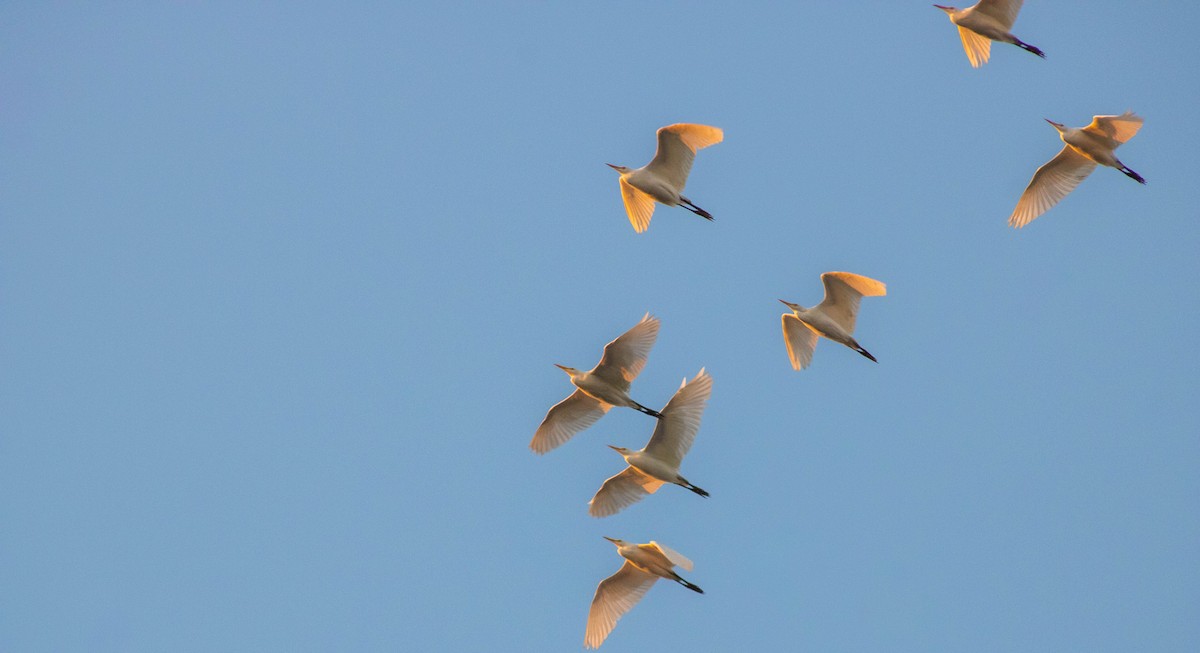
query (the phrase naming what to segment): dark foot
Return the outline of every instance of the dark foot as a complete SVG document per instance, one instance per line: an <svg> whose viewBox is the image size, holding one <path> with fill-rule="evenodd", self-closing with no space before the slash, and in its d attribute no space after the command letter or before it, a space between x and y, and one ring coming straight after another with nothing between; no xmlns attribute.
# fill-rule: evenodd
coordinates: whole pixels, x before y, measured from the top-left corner
<svg viewBox="0 0 1200 653"><path fill-rule="evenodd" d="M714 220L713 216L706 211L695 205L688 199L681 197L680 200L682 206L692 212L710 221Z"/></svg>
<svg viewBox="0 0 1200 653"><path fill-rule="evenodd" d="M700 488L689 483L681 484L681 486L701 496L706 498L710 496L708 492Z"/></svg>
<svg viewBox="0 0 1200 653"><path fill-rule="evenodd" d="M697 593L704 594L704 591L699 587L681 578L676 577L676 581L685 587Z"/></svg>
<svg viewBox="0 0 1200 653"><path fill-rule="evenodd" d="M862 355L867 358L874 362L878 363L877 359L866 350L863 347L859 347L854 350Z"/></svg>
<svg viewBox="0 0 1200 653"><path fill-rule="evenodd" d="M635 404L635 409L639 410L639 411L652 416L656 418L662 418L662 414L657 411L647 408L639 404Z"/></svg>
<svg viewBox="0 0 1200 653"><path fill-rule="evenodd" d="M1121 172L1127 176L1133 179L1139 183L1144 185L1147 183L1146 180L1137 173L1126 167L1121 169Z"/></svg>
<svg viewBox="0 0 1200 653"><path fill-rule="evenodd" d="M1044 59L1046 57L1044 52L1038 48L1029 44L1019 41L1017 41L1016 45Z"/></svg>

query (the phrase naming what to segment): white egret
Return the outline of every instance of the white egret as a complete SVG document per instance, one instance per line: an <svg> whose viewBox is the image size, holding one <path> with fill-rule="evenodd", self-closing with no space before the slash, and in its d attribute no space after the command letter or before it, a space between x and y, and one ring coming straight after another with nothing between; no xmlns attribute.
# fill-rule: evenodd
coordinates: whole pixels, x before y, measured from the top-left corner
<svg viewBox="0 0 1200 653"><path fill-rule="evenodd" d="M589 372L555 364L570 376L572 382L577 388L571 395L551 408L533 436L530 447L534 452L541 454L561 445L577 433L595 423L613 406L630 407L655 417L661 416L658 412L647 408L633 400L628 393L631 381L639 374L646 362L649 352L657 337L661 322L647 313L638 324L606 345L601 361Z"/></svg>
<svg viewBox="0 0 1200 653"><path fill-rule="evenodd" d="M636 232L641 233L647 229L657 202L670 206L681 206L711 221L713 217L682 195L697 150L723 141L723 131L718 128L704 125L680 123L660 128L657 132L657 151L651 162L642 168L636 169L610 164L606 164L620 172L620 186L627 214Z"/></svg>
<svg viewBox="0 0 1200 653"><path fill-rule="evenodd" d="M679 474L680 463L693 444L705 405L711 394L712 378L703 369L689 382L685 381L663 409L648 444L640 451L608 445L622 455L629 466L617 475L607 479L589 503L589 514L595 517L602 517L614 514L654 492L665 483L676 484L704 497L710 496L707 492L692 484Z"/></svg>
<svg viewBox="0 0 1200 653"><path fill-rule="evenodd" d="M1022 227L1051 208L1071 192L1100 164L1115 168L1141 184L1146 184L1145 179L1122 163L1114 153L1118 146L1132 138L1142 126L1143 119L1128 111L1119 116L1095 116L1090 124L1082 128L1070 128L1047 119L1066 144L1056 156L1037 170L1018 202L1008 224L1016 228Z"/></svg>
<svg viewBox="0 0 1200 653"><path fill-rule="evenodd" d="M997 41L1014 44L1044 59L1046 55L1039 49L1022 41L1010 32L1024 0L980 0L977 4L966 9L960 9L950 6L932 5L947 13L951 22L957 26L965 51L972 66L977 68L989 60L991 41Z"/></svg>
<svg viewBox="0 0 1200 653"><path fill-rule="evenodd" d="M665 546L653 541L646 544L636 544L613 538L604 537L618 547L618 553L626 560L621 568L613 575L602 581L598 586L590 607L585 637L585 648L599 648L621 617L640 601L651 586L660 578L672 580L698 593L704 594L702 589L679 576L672 568L679 566L691 572L694 564L687 558Z"/></svg>
<svg viewBox="0 0 1200 653"><path fill-rule="evenodd" d="M873 361L877 362L874 356L861 347L852 336L861 296L886 296L886 286L882 282L863 276L846 272L827 272L820 275L826 291L822 303L810 309L779 299L794 312L782 315L782 329L790 360L794 369L799 370L809 366L819 335L847 346Z"/></svg>

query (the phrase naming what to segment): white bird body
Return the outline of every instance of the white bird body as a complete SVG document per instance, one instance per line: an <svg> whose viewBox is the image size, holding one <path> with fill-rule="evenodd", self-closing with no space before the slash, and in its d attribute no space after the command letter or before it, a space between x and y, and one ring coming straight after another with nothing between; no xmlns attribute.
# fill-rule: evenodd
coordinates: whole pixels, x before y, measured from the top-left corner
<svg viewBox="0 0 1200 653"><path fill-rule="evenodd" d="M621 447L609 446L622 455L628 466L625 470L607 479L589 503L589 513L596 518L614 514L658 490L663 484L669 483L678 485L707 498L708 493L692 484L679 473L681 461L691 447L699 428L703 411L712 389L712 379L703 368L690 382L686 380L663 409L650 440L642 450L634 451Z"/></svg>
<svg viewBox="0 0 1200 653"><path fill-rule="evenodd" d="M1010 32L1024 0L981 0L975 5L965 9L939 5L933 5L946 13L952 23L958 27L963 46L972 67L978 67L990 60L990 42L995 41L1013 44L1044 58L1044 53L1039 49L1022 41Z"/></svg>
<svg viewBox="0 0 1200 653"><path fill-rule="evenodd" d="M598 648L615 626L618 620L641 600L650 587L660 578L672 580L702 595L703 590L679 576L674 570L675 565L690 571L694 568L689 559L663 545L653 541L645 544L638 544L612 538L604 537L618 547L618 552L625 560L621 568L613 575L602 581L598 586L591 604L585 634L585 648Z"/></svg>
<svg viewBox="0 0 1200 653"><path fill-rule="evenodd" d="M601 361L591 370L586 372L560 365L555 365L569 375L577 390L549 410L530 442L530 448L536 453L544 453L564 443L574 435L592 425L614 406L629 407L659 418L659 413L643 406L629 396L630 383L642 370L659 331L660 321L647 313L638 324L606 345Z"/></svg>
<svg viewBox="0 0 1200 653"><path fill-rule="evenodd" d="M808 308L783 300L779 300L794 312L782 315L782 329L790 360L795 370L805 369L810 363L819 336L847 346L873 361L877 362L874 356L861 347L853 337L860 298L864 296L886 296L886 286L881 282L864 276L846 272L827 272L820 275L826 292L822 302L814 307Z"/></svg>
<svg viewBox="0 0 1200 653"><path fill-rule="evenodd" d="M658 147L655 156L646 166L636 169L608 164L620 173L619 183L628 217L636 232L641 233L648 228L656 202L669 206L681 206L711 221L712 216L682 195L697 150L723 141L723 131L718 128L704 125L680 123L660 128L657 132Z"/></svg>
<svg viewBox="0 0 1200 653"><path fill-rule="evenodd" d="M1144 120L1130 111L1118 116L1095 116L1090 124L1081 128L1072 128L1047 120L1058 132L1065 145L1056 156L1037 170L1018 202L1009 220L1011 227L1020 228L1050 209L1076 188L1099 164L1114 168L1138 182L1145 185L1145 179L1122 163L1115 155L1115 149L1136 135Z"/></svg>

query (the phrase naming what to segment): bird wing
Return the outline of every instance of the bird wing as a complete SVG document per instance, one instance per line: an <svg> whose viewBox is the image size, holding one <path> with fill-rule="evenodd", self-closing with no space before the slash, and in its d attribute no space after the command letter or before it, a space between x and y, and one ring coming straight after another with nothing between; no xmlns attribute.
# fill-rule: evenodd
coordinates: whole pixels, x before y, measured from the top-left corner
<svg viewBox="0 0 1200 653"><path fill-rule="evenodd" d="M712 378L703 368L690 382L685 380L679 389L660 412L662 416L657 422L653 433L644 451L656 458L673 466L677 469L692 445L701 423L701 418L712 389Z"/></svg>
<svg viewBox="0 0 1200 653"><path fill-rule="evenodd" d="M621 472L607 479L589 503L589 514L594 517L604 517L612 515L639 501L648 494L656 492L664 483L645 474L632 467L628 467Z"/></svg>
<svg viewBox="0 0 1200 653"><path fill-rule="evenodd" d="M978 13L986 15L996 20L1004 27L1005 31L1011 31L1012 27L1023 4L1023 0L980 0L972 9L973 13Z"/></svg>
<svg viewBox="0 0 1200 653"><path fill-rule="evenodd" d="M592 397L577 389L569 396L551 408L533 436L529 446L536 454L543 454L563 444L577 433L591 426L609 410L611 406Z"/></svg>
<svg viewBox="0 0 1200 653"><path fill-rule="evenodd" d="M606 345L602 358L591 373L624 391L628 391L631 381L636 378L645 365L649 352L656 340L661 321L647 313L639 323Z"/></svg>
<svg viewBox="0 0 1200 653"><path fill-rule="evenodd" d="M1083 130L1097 134L1101 134L1115 141L1114 148L1119 144L1127 142L1138 132L1143 123L1143 119L1128 111L1119 116L1094 116L1093 121Z"/></svg>
<svg viewBox="0 0 1200 653"><path fill-rule="evenodd" d="M856 317L861 296L886 296L886 286L881 282L864 276L846 272L827 272L820 275L826 291L823 300L816 308L821 310L825 315L833 320L849 333L853 333L856 323Z"/></svg>
<svg viewBox="0 0 1200 653"><path fill-rule="evenodd" d="M648 544L642 544L638 547L644 549L654 548L666 558L672 565L676 565L682 567L689 572L692 571L694 566L691 560L682 555L663 544L652 541Z"/></svg>
<svg viewBox="0 0 1200 653"><path fill-rule="evenodd" d="M819 336L795 315L790 313L782 314L782 324L785 343L787 347L789 358L794 369L799 370L806 368L810 365L815 347Z"/></svg>
<svg viewBox="0 0 1200 653"><path fill-rule="evenodd" d="M1096 163L1076 151L1068 144L1056 156L1037 170L1018 202L1008 222L1013 228L1021 228L1055 205L1078 186L1096 167Z"/></svg>
<svg viewBox="0 0 1200 653"><path fill-rule="evenodd" d="M654 584L659 577L639 569L627 560L616 573L602 581L598 586L589 611L584 644L586 648L598 648L615 626L618 620L641 600L650 587Z"/></svg>
<svg viewBox="0 0 1200 653"><path fill-rule="evenodd" d="M656 154L646 169L670 183L681 194L684 188L697 151L723 141L723 131L715 127L704 125L680 123L660 128L657 132L658 144Z"/></svg>
<svg viewBox="0 0 1200 653"><path fill-rule="evenodd" d="M963 46L970 63L973 67L978 68L989 60L991 40L971 30L959 26L958 29Z"/></svg>
<svg viewBox="0 0 1200 653"><path fill-rule="evenodd" d="M625 208L631 224L637 233L641 233L647 230L655 209L655 200L648 194L636 188L630 184L622 177L619 181Z"/></svg>

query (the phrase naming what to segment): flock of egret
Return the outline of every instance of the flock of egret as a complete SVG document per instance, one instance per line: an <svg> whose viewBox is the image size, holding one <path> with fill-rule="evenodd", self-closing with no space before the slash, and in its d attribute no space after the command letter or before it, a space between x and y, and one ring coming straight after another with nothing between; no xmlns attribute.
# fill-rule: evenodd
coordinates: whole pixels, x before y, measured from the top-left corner
<svg viewBox="0 0 1200 653"><path fill-rule="evenodd" d="M534 452L543 455L595 423L614 406L631 408L657 419L646 447L638 451L608 445L623 457L627 468L606 480L588 504L591 517L613 516L666 484L676 484L704 498L710 495L680 475L681 462L694 443L712 387L712 378L704 369L683 384L660 412L646 407L630 397L630 385L643 368L660 329L659 320L646 313L640 322L607 344L599 363L588 372L560 365L576 389L548 411L529 445ZM1088 126L1074 129L1049 120L1065 144L1060 153L1037 170L1010 217L1009 225L1020 229L1062 200L1099 164L1112 167L1144 185L1145 180L1115 157L1114 150L1137 133L1143 119L1130 112L1117 116L1095 116ZM682 194L697 151L723 141L723 130L713 126L680 123L658 129L656 155L646 166L636 169L610 164L620 175L619 184L628 218L637 233L646 231L657 203L681 207L711 221L714 217ZM850 272L827 272L821 275L826 296L812 309L780 299L793 313L782 315L783 336L792 368L801 370L809 366L820 336L846 346L872 361L878 360L853 338L861 297L886 295L885 283ZM585 648L599 648L619 619L641 599L658 578L667 578L701 594L702 590L673 571L676 566L692 571L692 561L658 542L638 544L608 537L625 561L620 569L597 586L585 630ZM1010 43L1043 58L1045 53L1010 33L1023 0L982 0L966 10L936 4L957 27L970 64L976 68L989 61L991 41Z"/></svg>

